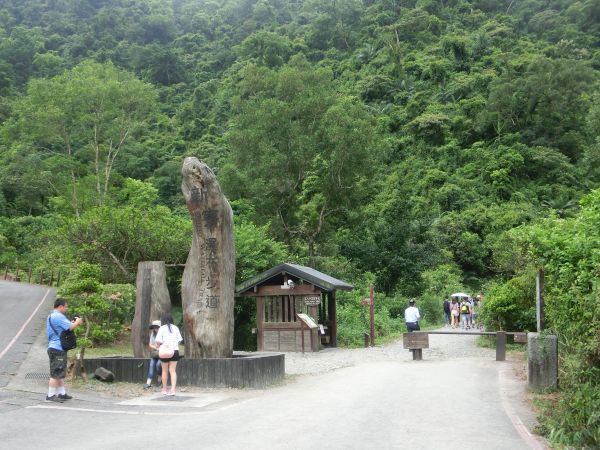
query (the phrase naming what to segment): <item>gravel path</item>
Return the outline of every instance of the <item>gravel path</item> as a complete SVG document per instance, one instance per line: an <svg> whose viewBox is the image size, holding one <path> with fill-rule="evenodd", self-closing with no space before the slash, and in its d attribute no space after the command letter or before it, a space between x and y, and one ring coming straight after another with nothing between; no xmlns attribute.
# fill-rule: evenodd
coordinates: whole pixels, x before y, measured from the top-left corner
<svg viewBox="0 0 600 450"><path fill-rule="evenodd" d="M333 370L369 362L384 361L412 361L412 355L410 351L403 348L402 339L389 344L372 347L351 349L341 348L328 348L316 353L285 353L286 374L292 375L325 373ZM484 358L495 359L495 349L481 348L476 345L477 336L457 335L429 335L429 349L423 350L423 359L435 361L445 360L451 358ZM453 331L449 328L439 328L439 331Z"/></svg>

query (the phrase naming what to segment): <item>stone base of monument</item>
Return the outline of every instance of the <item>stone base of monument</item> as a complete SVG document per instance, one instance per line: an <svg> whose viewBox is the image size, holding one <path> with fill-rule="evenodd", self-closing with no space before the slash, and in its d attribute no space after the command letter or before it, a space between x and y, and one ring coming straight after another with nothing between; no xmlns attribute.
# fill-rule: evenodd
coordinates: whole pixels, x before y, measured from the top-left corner
<svg viewBox="0 0 600 450"><path fill-rule="evenodd" d="M233 358L197 359L180 359L177 366L177 386L195 386L209 388L263 388L283 380L285 373L285 367L284 354L272 353L240 353L234 352ZM102 367L112 372L117 382L145 383L148 368L149 360L145 358L121 357L103 357L101 358L85 358L84 363L85 368L88 373L94 373L97 368Z"/></svg>

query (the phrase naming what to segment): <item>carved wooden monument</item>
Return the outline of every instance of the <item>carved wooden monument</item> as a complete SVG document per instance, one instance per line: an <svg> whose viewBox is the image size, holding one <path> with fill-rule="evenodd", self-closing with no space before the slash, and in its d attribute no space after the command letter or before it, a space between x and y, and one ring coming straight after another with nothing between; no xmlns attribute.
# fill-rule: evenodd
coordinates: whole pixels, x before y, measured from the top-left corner
<svg viewBox="0 0 600 450"><path fill-rule="evenodd" d="M230 358L233 352L234 311L235 255L233 235L233 215L229 203L223 194L212 170L204 163L193 157L189 157L184 160L182 170L182 191L193 222L193 238L190 252L187 259L182 280L182 302L185 330L185 358Z"/></svg>

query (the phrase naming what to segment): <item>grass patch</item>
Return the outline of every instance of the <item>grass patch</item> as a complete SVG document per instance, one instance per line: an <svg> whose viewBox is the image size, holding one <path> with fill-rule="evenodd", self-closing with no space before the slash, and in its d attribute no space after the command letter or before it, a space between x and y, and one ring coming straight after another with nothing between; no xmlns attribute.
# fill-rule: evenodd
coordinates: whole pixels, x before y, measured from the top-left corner
<svg viewBox="0 0 600 450"><path fill-rule="evenodd" d="M476 345L483 348L491 348L496 349L496 338L493 336L479 336L476 340ZM526 344L506 343L506 351L513 352L525 352L527 348Z"/></svg>

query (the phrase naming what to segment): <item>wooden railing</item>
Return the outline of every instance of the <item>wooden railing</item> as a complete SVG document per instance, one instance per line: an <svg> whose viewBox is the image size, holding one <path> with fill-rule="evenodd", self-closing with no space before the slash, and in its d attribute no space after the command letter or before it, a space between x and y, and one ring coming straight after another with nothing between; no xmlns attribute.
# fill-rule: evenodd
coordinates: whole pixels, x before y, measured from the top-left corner
<svg viewBox="0 0 600 450"><path fill-rule="evenodd" d="M60 285L61 277L61 271L40 269L38 270L34 270L30 267L25 269L19 268L19 266L15 267L13 272L10 267L6 266L3 277L4 280L30 283L57 287Z"/></svg>

